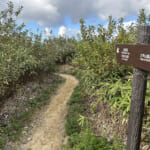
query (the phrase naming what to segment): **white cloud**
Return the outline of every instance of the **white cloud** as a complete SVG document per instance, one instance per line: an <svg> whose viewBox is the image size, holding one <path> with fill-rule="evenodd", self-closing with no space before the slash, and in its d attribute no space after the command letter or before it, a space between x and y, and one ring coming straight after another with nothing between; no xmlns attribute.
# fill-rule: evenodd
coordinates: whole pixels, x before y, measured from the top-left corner
<svg viewBox="0 0 150 150"><path fill-rule="evenodd" d="M60 15L58 11L58 8L50 3L46 0L32 0L32 2L29 0L21 0L24 1L23 5L24 7L23 11L20 17L22 18L20 19L24 19L22 20L26 22L29 21L35 21L40 25L42 26L47 25L53 24L53 25L58 22L59 18L60 20Z"/></svg>
<svg viewBox="0 0 150 150"><path fill-rule="evenodd" d="M61 26L59 29L58 34L60 36L65 36L67 33L67 28L65 26Z"/></svg>
<svg viewBox="0 0 150 150"><path fill-rule="evenodd" d="M58 12L58 7L54 5L50 2L47 0L15 0L11 0L14 4L16 9L17 5L18 7L22 5L23 7L23 9L19 17L19 21L27 23L28 22L36 22L41 26L47 26L52 25L54 26L62 22L61 16L59 10ZM10 0L6 0L5 3L4 1L5 0L0 0L0 3L1 4L4 6L6 7L6 3ZM0 8L1 10L2 6L0 4Z"/></svg>
<svg viewBox="0 0 150 150"><path fill-rule="evenodd" d="M124 25L125 29L129 29L127 28L132 24L136 24L136 21L127 21L123 23L125 24Z"/></svg>
<svg viewBox="0 0 150 150"><path fill-rule="evenodd" d="M75 36L79 33L81 32L77 29L68 28L64 26L62 26L59 28L58 35L59 36L61 36L66 37L64 36L70 37Z"/></svg>
<svg viewBox="0 0 150 150"><path fill-rule="evenodd" d="M44 31L44 35L47 37L50 37L52 34L52 29L47 27L46 27Z"/></svg>
<svg viewBox="0 0 150 150"><path fill-rule="evenodd" d="M123 22L123 26L125 29L129 29L127 28L132 24L136 24L136 21L134 20L130 21L125 21ZM108 29L108 21L104 26L105 29Z"/></svg>
<svg viewBox="0 0 150 150"><path fill-rule="evenodd" d="M80 17L81 18L88 18L92 16L98 17L101 19L105 20L111 15L116 18L136 16L138 13L139 9L145 8L147 13L150 13L150 1L146 0L94 0L31 0L11 0L16 4L25 6L24 7L21 17L20 15L21 20L25 22L34 21L38 23L39 25L43 26L47 26L51 25L56 26L64 24L64 17L66 16L70 16L73 22L79 22ZM9 0L0 0L0 9L3 8L4 3L5 3Z"/></svg>

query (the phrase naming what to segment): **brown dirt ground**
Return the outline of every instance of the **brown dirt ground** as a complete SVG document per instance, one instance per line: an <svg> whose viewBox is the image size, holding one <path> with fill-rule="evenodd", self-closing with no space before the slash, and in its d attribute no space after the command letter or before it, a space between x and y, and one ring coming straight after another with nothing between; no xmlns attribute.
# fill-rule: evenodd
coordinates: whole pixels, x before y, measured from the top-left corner
<svg viewBox="0 0 150 150"><path fill-rule="evenodd" d="M64 128L65 121L65 117L67 108L66 104L70 97L72 93L74 88L77 86L78 82L75 78L69 75L60 74L60 76L64 77L66 80L66 81L58 90L56 96L53 97L50 104L49 105L46 110L41 113L43 114L40 114L40 126L38 121L38 125L33 127L33 131L31 136L27 138L29 140L28 141L21 145L19 149L24 150L61 150L61 147L64 141L65 131L65 126Z"/></svg>

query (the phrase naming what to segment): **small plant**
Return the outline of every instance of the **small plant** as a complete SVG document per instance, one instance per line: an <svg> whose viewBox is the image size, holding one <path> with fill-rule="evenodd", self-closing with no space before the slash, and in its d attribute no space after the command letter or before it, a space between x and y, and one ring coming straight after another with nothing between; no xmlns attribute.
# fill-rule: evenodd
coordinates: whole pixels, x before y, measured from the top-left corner
<svg viewBox="0 0 150 150"><path fill-rule="evenodd" d="M81 115L80 116L78 120L77 120L79 124L79 126L83 127L85 124L85 117Z"/></svg>
<svg viewBox="0 0 150 150"><path fill-rule="evenodd" d="M90 129L89 128L85 128L87 129L81 131L80 134L78 134L76 133L71 136L68 142L67 148L69 149L71 148L73 150L123 150L125 147L120 141L119 139L116 139L112 141L108 142L106 138L102 137L98 137L92 133Z"/></svg>
<svg viewBox="0 0 150 150"><path fill-rule="evenodd" d="M96 112L97 104L98 103L94 104L91 104L90 107L91 112L94 113Z"/></svg>

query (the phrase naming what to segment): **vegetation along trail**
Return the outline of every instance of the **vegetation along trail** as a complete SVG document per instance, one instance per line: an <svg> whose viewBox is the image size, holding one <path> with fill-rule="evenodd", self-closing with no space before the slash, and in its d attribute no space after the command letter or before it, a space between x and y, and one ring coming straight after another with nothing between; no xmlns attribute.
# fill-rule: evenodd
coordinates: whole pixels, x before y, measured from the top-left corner
<svg viewBox="0 0 150 150"><path fill-rule="evenodd" d="M59 75L63 77L67 80L66 81L58 90L56 96L53 97L50 104L49 105L48 109L42 114L42 122L40 126L41 127L34 127L33 131L32 140L31 140L27 143L24 146L23 144L21 149L28 150L61 150L61 146L63 142L65 133L65 127L64 127L66 111L66 104L72 93L74 88L77 86L78 82L73 76L61 74Z"/></svg>

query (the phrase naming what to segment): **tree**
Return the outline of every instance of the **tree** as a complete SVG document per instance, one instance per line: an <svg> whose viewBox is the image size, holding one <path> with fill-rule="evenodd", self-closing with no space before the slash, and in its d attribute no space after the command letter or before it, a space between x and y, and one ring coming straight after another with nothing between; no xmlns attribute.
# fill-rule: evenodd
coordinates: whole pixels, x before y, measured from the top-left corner
<svg viewBox="0 0 150 150"><path fill-rule="evenodd" d="M141 9L139 12L139 13L137 21L138 25L143 25L147 24L147 16L145 12L145 9Z"/></svg>

